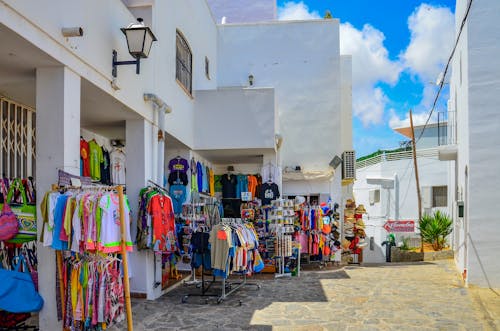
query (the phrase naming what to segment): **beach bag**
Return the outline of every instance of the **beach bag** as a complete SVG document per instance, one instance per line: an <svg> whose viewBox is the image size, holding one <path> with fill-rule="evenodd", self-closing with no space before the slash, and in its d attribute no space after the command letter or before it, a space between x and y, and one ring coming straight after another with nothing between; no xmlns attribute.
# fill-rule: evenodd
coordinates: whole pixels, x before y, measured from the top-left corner
<svg viewBox="0 0 500 331"><path fill-rule="evenodd" d="M0 214L0 241L5 241L13 238L18 232L18 228L19 228L17 216L14 214L8 204L4 204L2 212Z"/></svg>
<svg viewBox="0 0 500 331"><path fill-rule="evenodd" d="M36 290L23 255L20 255L17 259L17 265L15 265L13 270L5 270L0 264L0 309L13 313L22 313L37 312L41 310L43 306L43 299ZM18 271L22 264L24 268L24 272Z"/></svg>
<svg viewBox="0 0 500 331"><path fill-rule="evenodd" d="M254 272L258 273L264 269L264 263L261 256L257 250L255 250L254 253L255 253L254 258L254 264L253 268Z"/></svg>
<svg viewBox="0 0 500 331"><path fill-rule="evenodd" d="M10 185L7 197L4 203L9 205L13 213L17 216L18 224L18 233L8 242L15 243L21 243L36 240L37 234L36 209L36 204L28 204L27 196L22 180L17 178L13 180L12 184ZM17 189L20 194L22 199L22 203L13 203L12 201Z"/></svg>

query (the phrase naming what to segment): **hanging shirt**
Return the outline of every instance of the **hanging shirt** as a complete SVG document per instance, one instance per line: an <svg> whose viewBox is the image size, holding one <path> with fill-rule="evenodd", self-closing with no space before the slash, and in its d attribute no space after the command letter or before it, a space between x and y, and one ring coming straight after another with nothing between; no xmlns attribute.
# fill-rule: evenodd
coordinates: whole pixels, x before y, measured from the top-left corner
<svg viewBox="0 0 500 331"><path fill-rule="evenodd" d="M276 183L269 183L267 182L261 185L261 193L262 205L268 205L272 202L271 201L276 199L280 197L279 189Z"/></svg>
<svg viewBox="0 0 500 331"><path fill-rule="evenodd" d="M81 138L80 141L80 155L82 163L81 174L86 177L90 177L90 153L89 146L88 142Z"/></svg>
<svg viewBox="0 0 500 331"><path fill-rule="evenodd" d="M67 250L68 246L67 241L60 240L60 235L63 230L63 226L65 209L67 200L69 196L67 195L58 195L56 206L54 212L54 222L53 241L51 247L56 250Z"/></svg>
<svg viewBox="0 0 500 331"><path fill-rule="evenodd" d="M261 170L261 174L263 182L270 181L277 183L280 182L281 178L281 169L275 165L270 163L268 163L263 166Z"/></svg>
<svg viewBox="0 0 500 331"><path fill-rule="evenodd" d="M126 183L125 172L125 163L126 159L125 154L120 150L116 149L111 152L110 157L112 182L116 185L120 184L124 184Z"/></svg>
<svg viewBox="0 0 500 331"><path fill-rule="evenodd" d="M228 174L221 176L222 192L223 199L224 198L236 198L236 185L237 183L236 176L229 174Z"/></svg>
<svg viewBox="0 0 500 331"><path fill-rule="evenodd" d="M249 175L247 179L248 181L248 191L252 193L252 198L253 200L256 196L257 180L257 179L255 176L251 175Z"/></svg>
<svg viewBox="0 0 500 331"><path fill-rule="evenodd" d="M186 199L186 187L183 185L171 185L169 191L173 206L175 215L176 214L181 214L182 212L182 206Z"/></svg>
<svg viewBox="0 0 500 331"><path fill-rule="evenodd" d="M101 164L101 183L106 185L110 185L111 183L110 164L110 155L108 151L104 149L103 150L103 161Z"/></svg>
<svg viewBox="0 0 500 331"><path fill-rule="evenodd" d="M198 193L203 191L203 168L200 162L197 162L196 164L197 172L196 170L197 176Z"/></svg>
<svg viewBox="0 0 500 331"><path fill-rule="evenodd" d="M203 176L203 192L209 192L209 181L208 179L209 171L208 167L204 166L202 166Z"/></svg>
<svg viewBox="0 0 500 331"><path fill-rule="evenodd" d="M100 231L100 250L105 253L112 253L121 251L121 225L119 203L119 196L113 192L100 197L99 206L102 211L102 215ZM125 240L126 244L126 248L128 251L132 251L132 242L130 234L130 209L127 198L124 202L124 212L125 232L126 236Z"/></svg>
<svg viewBox="0 0 500 331"><path fill-rule="evenodd" d="M101 178L101 163L104 161L103 156L103 152L101 146L99 146L95 140L91 140L88 144L89 145L90 161L90 177L95 180L100 180Z"/></svg>
<svg viewBox="0 0 500 331"><path fill-rule="evenodd" d="M168 167L171 172L177 171L185 173L188 171L189 167L188 162L186 159L178 157L175 158L170 160L169 163Z"/></svg>
<svg viewBox="0 0 500 331"><path fill-rule="evenodd" d="M209 191L211 196L215 196L215 180L214 173L212 169L209 169L208 174L209 172Z"/></svg>
<svg viewBox="0 0 500 331"><path fill-rule="evenodd" d="M175 218L172 201L169 197L158 194L150 199L148 211L152 216L153 230L153 247L155 251L162 251L171 252L175 251L176 244L175 235Z"/></svg>

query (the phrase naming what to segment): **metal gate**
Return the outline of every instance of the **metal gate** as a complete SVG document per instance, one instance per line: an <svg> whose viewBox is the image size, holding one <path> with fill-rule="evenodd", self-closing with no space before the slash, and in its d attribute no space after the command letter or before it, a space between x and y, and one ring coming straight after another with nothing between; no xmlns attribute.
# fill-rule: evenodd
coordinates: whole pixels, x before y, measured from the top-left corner
<svg viewBox="0 0 500 331"><path fill-rule="evenodd" d="M35 109L0 96L0 118L1 122L0 129L0 173L1 177L14 178L26 178L30 176L35 177L36 155L36 137L35 133L36 123L36 116Z"/></svg>

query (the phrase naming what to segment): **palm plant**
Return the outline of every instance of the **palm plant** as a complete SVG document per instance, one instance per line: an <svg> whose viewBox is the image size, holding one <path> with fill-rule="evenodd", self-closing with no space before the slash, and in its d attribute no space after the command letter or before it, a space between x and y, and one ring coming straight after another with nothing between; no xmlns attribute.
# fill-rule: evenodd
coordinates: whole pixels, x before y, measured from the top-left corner
<svg viewBox="0 0 500 331"><path fill-rule="evenodd" d="M422 217L419 224L420 234L424 242L432 244L433 249L436 251L442 250L446 243L446 237L451 233L452 229L452 225L453 221L448 215L438 210L432 215L427 214Z"/></svg>

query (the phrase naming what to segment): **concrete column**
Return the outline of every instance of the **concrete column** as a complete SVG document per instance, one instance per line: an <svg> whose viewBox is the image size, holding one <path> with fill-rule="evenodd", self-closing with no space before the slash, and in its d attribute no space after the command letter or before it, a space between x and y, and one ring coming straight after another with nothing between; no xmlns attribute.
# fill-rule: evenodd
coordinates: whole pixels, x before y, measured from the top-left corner
<svg viewBox="0 0 500 331"><path fill-rule="evenodd" d="M79 174L80 168L79 134L80 130L80 89L81 81L79 76L72 71L65 67L52 67L50 68L37 68L36 73L36 130L37 134L36 141L37 154L36 161L37 187L38 217L38 233L40 237L42 226L40 203L44 194L51 188L51 184L57 184L58 180L57 171L61 169L72 174ZM44 299L44 306L39 315L40 330L54 330L61 329L61 325L57 320L57 309L55 293L56 266L55 261L55 252L39 243L38 248L38 261L39 291Z"/></svg>
<svg viewBox="0 0 500 331"><path fill-rule="evenodd" d="M153 132L157 132L153 125L143 119L126 120L126 186L133 218L133 222L131 226L131 231L132 239L135 240L137 225L138 197L140 189L146 186L148 179L154 180L154 170L156 164L153 160L153 155L157 152L153 145L157 145L157 138L154 137ZM155 277L155 259L154 254L150 251L137 251L135 246L134 252L130 254L130 274L131 292L140 293L145 293L148 299L152 300L158 298L161 294L161 285L155 288L153 284L156 282L161 282L161 273ZM161 272L161 258L156 263L156 273Z"/></svg>

